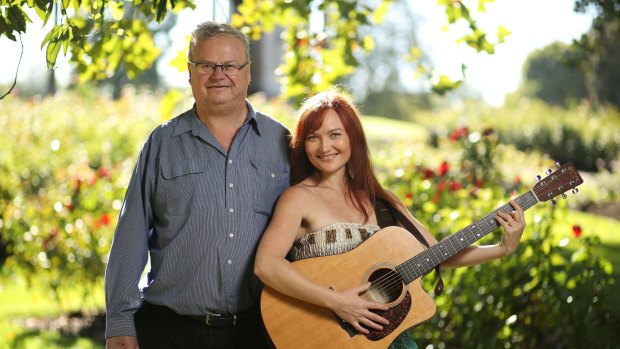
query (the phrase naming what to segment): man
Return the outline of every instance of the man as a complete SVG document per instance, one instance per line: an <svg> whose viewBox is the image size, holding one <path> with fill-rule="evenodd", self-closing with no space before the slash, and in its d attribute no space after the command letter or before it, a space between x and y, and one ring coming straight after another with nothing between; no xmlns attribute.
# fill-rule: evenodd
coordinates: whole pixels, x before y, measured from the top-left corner
<svg viewBox="0 0 620 349"><path fill-rule="evenodd" d="M253 260L256 246L267 224L278 196L289 185L288 132L281 124L254 110L246 99L250 76L250 60L248 39L241 33L228 25L208 22L198 26L192 35L188 57L189 80L195 101L192 109L161 125L153 131L144 144L126 194L107 265L105 286L107 314L106 343L108 348L240 348L267 346L262 330L258 306L261 284L253 274ZM150 256L147 286L140 292L137 284Z"/></svg>

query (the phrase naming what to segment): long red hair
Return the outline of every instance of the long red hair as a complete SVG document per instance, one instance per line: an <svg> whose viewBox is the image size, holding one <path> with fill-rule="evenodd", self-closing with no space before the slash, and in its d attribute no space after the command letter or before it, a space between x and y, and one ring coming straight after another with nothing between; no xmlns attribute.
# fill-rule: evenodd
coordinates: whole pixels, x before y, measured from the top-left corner
<svg viewBox="0 0 620 349"><path fill-rule="evenodd" d="M350 139L351 156L347 164L347 173L346 178L348 186L348 193L355 207L363 213L366 221L370 218L364 204L366 198L374 207L376 199L383 198L396 207L393 199L381 186L374 174L368 146L359 115L359 111L349 98L341 92L335 91L326 91L318 94L306 100L298 111L297 122L291 140L291 180L293 185L299 183L314 173L316 169L312 165L306 153L305 144L308 135L320 128L325 118L326 110L333 109L338 115Z"/></svg>

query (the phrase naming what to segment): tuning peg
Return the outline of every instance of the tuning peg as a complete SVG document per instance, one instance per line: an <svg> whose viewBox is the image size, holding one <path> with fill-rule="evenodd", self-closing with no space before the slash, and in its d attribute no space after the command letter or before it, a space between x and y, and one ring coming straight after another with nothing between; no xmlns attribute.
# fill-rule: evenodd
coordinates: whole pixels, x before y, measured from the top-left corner
<svg viewBox="0 0 620 349"><path fill-rule="evenodd" d="M553 172L552 171L551 169L547 169L546 174L549 175Z"/></svg>
<svg viewBox="0 0 620 349"><path fill-rule="evenodd" d="M557 203L558 202L554 199L551 200L552 205L556 205Z"/></svg>
<svg viewBox="0 0 620 349"><path fill-rule="evenodd" d="M561 166L560 162L558 161L555 162L557 168L560 168Z"/></svg>
<svg viewBox="0 0 620 349"><path fill-rule="evenodd" d="M565 200L567 197L566 193L562 193L562 196Z"/></svg>
<svg viewBox="0 0 620 349"><path fill-rule="evenodd" d="M543 178L539 175L536 176L536 181L539 181Z"/></svg>
<svg viewBox="0 0 620 349"><path fill-rule="evenodd" d="M577 188L573 188L572 191L574 194L578 193L579 189Z"/></svg>

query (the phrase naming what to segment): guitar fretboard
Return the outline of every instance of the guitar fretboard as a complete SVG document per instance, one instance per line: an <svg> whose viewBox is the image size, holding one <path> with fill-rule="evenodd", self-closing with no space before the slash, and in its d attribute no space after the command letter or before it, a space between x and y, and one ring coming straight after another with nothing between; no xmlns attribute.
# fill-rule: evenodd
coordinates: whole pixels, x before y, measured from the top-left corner
<svg viewBox="0 0 620 349"><path fill-rule="evenodd" d="M396 267L396 271L401 275L405 284L408 284L414 280L426 274L438 265L488 234L500 226L496 221L495 216L498 211L506 213L512 212L514 209L507 203L475 222L453 234L443 239L436 244ZM540 202L539 201L533 191L530 191L514 199L525 211Z"/></svg>

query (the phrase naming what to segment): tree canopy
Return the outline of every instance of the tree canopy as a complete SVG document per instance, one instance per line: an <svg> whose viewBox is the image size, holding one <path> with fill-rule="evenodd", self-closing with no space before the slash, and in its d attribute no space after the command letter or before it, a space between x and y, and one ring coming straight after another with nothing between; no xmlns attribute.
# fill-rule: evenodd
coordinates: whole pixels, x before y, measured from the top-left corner
<svg viewBox="0 0 620 349"><path fill-rule="evenodd" d="M54 23L42 43L48 68L54 68L59 54L70 55L69 61L75 65L80 82L105 79L122 71L131 79L136 78L140 73L149 68L161 53L153 41L153 29L170 15L187 8L196 8L193 0L60 0L9 0L0 5L0 35L15 41L21 40L20 35L28 30L27 23L32 22L31 16L37 16L45 23ZM298 101L308 94L325 88L352 71L359 64L354 54L360 50L368 52L374 48L372 36L361 34L363 26L378 25L383 21L387 9L394 0L369 1L329 0L272 1L260 0L242 0L231 18L232 25L238 27L252 39L259 39L262 33L271 31L277 26L282 27L285 46L284 64L279 68L285 97ZM509 33L503 26L497 29L497 42L492 42L484 31L480 29L470 8L459 0L438 0L438 6L443 6L449 25L464 22L466 29L459 41L480 52L493 53L495 44L502 42ZM422 76L431 77L433 69L422 62L420 48L410 47L406 57ZM434 90L440 94L459 85L459 81L453 81L446 76L435 77ZM309 17L319 12L324 18L324 26L315 32L310 30ZM484 12L486 3L494 0L478 0L476 11Z"/></svg>

